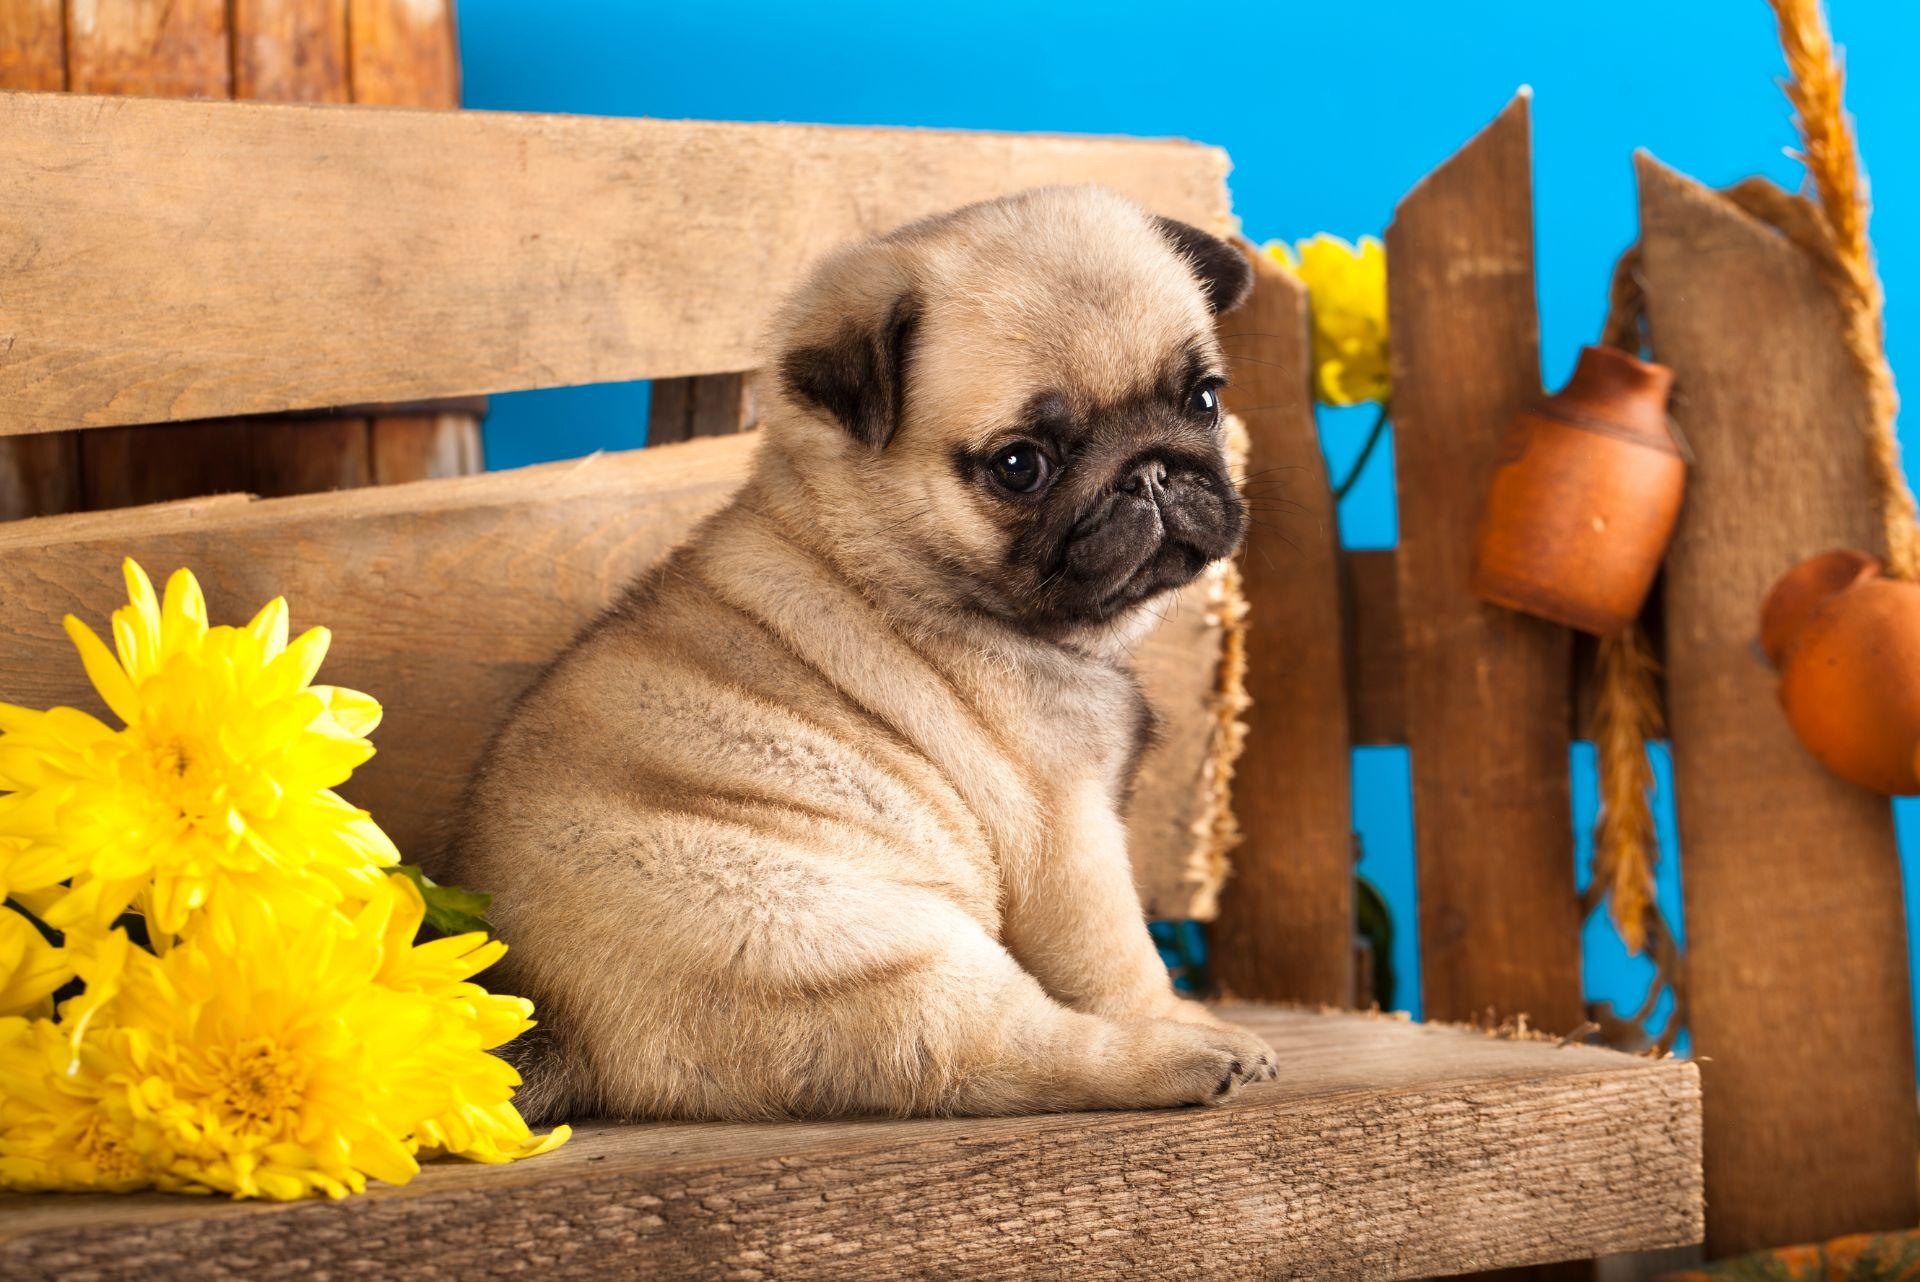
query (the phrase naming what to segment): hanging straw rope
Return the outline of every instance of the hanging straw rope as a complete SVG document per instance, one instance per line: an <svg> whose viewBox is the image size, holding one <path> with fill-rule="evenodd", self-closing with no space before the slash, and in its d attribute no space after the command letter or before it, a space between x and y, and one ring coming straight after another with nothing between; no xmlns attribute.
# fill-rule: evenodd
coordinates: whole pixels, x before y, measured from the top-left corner
<svg viewBox="0 0 1920 1282"><path fill-rule="evenodd" d="M1648 743L1664 733L1657 666L1643 628L1637 622L1622 633L1599 639L1594 678L1596 687L1590 733L1596 747L1601 805L1594 831L1594 859L1582 909L1589 915L1605 902L1617 932L1630 954L1647 954L1655 964L1655 977L1639 1010L1625 1019L1599 1008L1592 1011L1605 1041L1621 1045L1651 1042L1661 1052L1671 1048L1685 1022L1686 1004L1682 956L1657 901L1656 865L1659 853L1652 803L1655 780L1648 757ZM1643 348L1643 293L1639 274L1640 250L1635 245L1620 258L1613 275L1602 342L1637 356ZM1675 1006L1657 1040L1644 1029L1664 993L1673 994Z"/></svg>
<svg viewBox="0 0 1920 1282"><path fill-rule="evenodd" d="M1868 396L1867 434L1870 460L1879 493L1890 574L1904 580L1920 577L1920 533L1914 497L1904 475L1895 427L1898 399L1884 344L1884 292L1876 270L1867 233L1870 204L1852 128L1843 104L1844 77L1818 0L1770 0L1778 21L1779 35L1790 73L1784 89L1793 107L1803 146L1802 158L1819 203L1808 208L1817 238L1782 224L1782 230L1815 254L1833 280L1844 311L1844 335L1850 354L1863 374Z"/></svg>

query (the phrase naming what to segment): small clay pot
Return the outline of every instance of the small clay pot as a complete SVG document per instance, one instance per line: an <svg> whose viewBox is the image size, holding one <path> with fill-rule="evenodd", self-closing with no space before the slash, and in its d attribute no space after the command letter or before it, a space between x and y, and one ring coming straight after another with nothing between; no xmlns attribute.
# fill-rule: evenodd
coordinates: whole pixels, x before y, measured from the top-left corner
<svg viewBox="0 0 1920 1282"><path fill-rule="evenodd" d="M1516 416L1482 509L1471 579L1471 591L1487 601L1597 635L1617 635L1638 617L1673 532L1685 486L1686 464L1668 426L1666 408L1672 371L1608 347L1586 347L1566 387Z"/></svg>
<svg viewBox="0 0 1920 1282"><path fill-rule="evenodd" d="M1869 789L1893 795L1920 794L1920 585L1888 578L1880 561L1862 552L1838 549L1810 558L1789 571L1771 590L1762 609L1761 646L1780 674L1779 695L1793 731L1809 752L1837 775Z"/></svg>

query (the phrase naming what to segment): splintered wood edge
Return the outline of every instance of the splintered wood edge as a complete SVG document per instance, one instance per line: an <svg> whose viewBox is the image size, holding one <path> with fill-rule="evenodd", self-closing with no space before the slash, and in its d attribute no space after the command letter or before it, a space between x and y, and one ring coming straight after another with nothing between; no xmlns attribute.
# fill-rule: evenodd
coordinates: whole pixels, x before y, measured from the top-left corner
<svg viewBox="0 0 1920 1282"><path fill-rule="evenodd" d="M504 1168L435 1163L407 1188L381 1188L342 1203L271 1206L150 1195L52 1195L0 1198L0 1271L11 1277L239 1277L278 1267L353 1269L354 1276L397 1277L425 1268L534 1267L555 1278L602 1277L613 1266L651 1267L661 1276L843 1277L849 1269L895 1276L1029 1277L1041 1271L1114 1279L1173 1266L1221 1276L1408 1277L1691 1243L1701 1234L1699 1088L1693 1064L1382 1019L1265 1008L1227 1010L1273 1039L1296 1072L1221 1109L984 1119L711 1125L589 1126L556 1154Z"/></svg>

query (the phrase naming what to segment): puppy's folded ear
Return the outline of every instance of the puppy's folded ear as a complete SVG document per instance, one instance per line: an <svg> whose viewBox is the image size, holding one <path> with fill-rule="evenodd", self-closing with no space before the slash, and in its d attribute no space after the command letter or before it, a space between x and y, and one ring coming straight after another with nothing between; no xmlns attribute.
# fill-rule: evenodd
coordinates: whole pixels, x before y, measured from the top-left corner
<svg viewBox="0 0 1920 1282"><path fill-rule="evenodd" d="M1227 242L1179 220L1157 216L1154 220L1157 227L1183 257L1203 289L1211 312L1216 315L1230 311L1244 301L1254 283L1252 269L1239 252Z"/></svg>
<svg viewBox="0 0 1920 1282"><path fill-rule="evenodd" d="M908 362L919 306L906 275L880 245L865 245L829 258L793 300L786 319L778 372L788 395L835 418L855 439L875 450L884 449L898 429L905 409Z"/></svg>

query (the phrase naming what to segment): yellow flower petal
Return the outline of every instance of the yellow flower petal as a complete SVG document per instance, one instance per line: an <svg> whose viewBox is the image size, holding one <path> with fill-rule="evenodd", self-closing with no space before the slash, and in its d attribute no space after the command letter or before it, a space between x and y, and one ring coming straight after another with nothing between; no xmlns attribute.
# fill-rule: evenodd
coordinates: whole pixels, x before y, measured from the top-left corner
<svg viewBox="0 0 1920 1282"><path fill-rule="evenodd" d="M125 723L131 724L138 719L140 710L139 699L116 657L90 628L69 613L63 620L64 629L79 653L88 677L110 709Z"/></svg>

